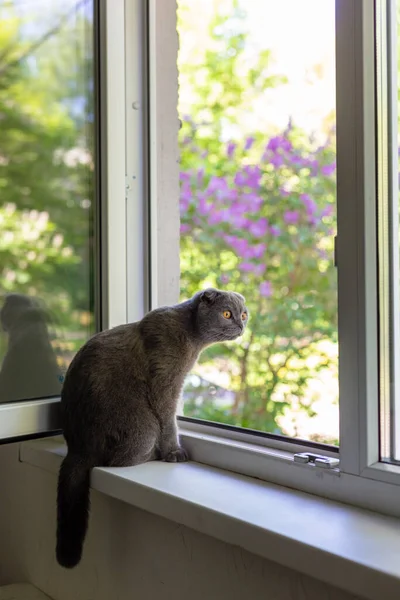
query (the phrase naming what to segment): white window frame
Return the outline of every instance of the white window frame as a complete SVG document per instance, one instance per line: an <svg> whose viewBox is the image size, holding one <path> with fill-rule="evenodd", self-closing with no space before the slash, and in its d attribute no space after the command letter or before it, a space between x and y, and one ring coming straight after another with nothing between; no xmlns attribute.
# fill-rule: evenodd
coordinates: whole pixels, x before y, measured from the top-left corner
<svg viewBox="0 0 400 600"><path fill-rule="evenodd" d="M149 307L148 254L148 218L146 210L147 178L147 160L146 151L148 113L147 108L147 4L145 0L96 0L95 32L97 56L95 65L96 75L99 79L99 97L96 102L99 138L97 152L98 184L100 199L100 220L97 231L98 241L97 250L100 254L100 314L96 316L99 328L104 329L141 318ZM61 432L60 406L60 397L0 404L0 443Z"/></svg>
<svg viewBox="0 0 400 600"><path fill-rule="evenodd" d="M400 517L400 472L397 466L379 463L378 363L376 193L375 77L374 0L336 0L337 62L338 233L337 241L340 369L340 468L327 470L294 462L294 453L311 450L308 444L275 436L260 437L249 432L214 427L207 423L180 421L180 435L193 460ZM101 228L102 246L102 327L106 328L140 319L149 308L177 302L179 295L179 204L178 97L176 0L100 0L100 32L102 55L100 75L104 84L101 93L101 183L103 207ZM59 398L48 402L52 408L32 402L18 403L14 408L14 429L31 433L42 432L59 424L57 409ZM24 407L31 409L31 426L22 428ZM333 457L338 454L319 448L318 453ZM0 407L0 425L4 424L3 416L8 407Z"/></svg>
<svg viewBox="0 0 400 600"><path fill-rule="evenodd" d="M375 67L375 0L336 0L337 124L337 185L338 227L337 250L338 277L340 402L340 468L329 470L296 464L293 459L294 452L311 450L299 441L294 442L268 437L261 438L246 431L238 432L201 423L180 421L180 433L194 460L371 509L400 517L400 468L380 462L379 434L378 311L377 274L376 196ZM151 141L151 222L152 286L157 290L152 295L152 308L178 301L179 267L177 263L179 218L177 214L178 203L177 122L177 74L176 0L149 0L150 97ZM330 451L318 449L317 453L335 457ZM168 139L168 152L163 146Z"/></svg>
<svg viewBox="0 0 400 600"><path fill-rule="evenodd" d="M124 39L115 35L124 24L124 1L95 0L95 11L94 28L95 48L98 55L95 61L96 76L100 79L101 90L100 97L95 100L98 113L101 149L96 148L98 173L96 184L100 187L101 223L96 223L98 230L97 251L101 252L101 289L95 291L102 297L96 299L101 307L96 319L101 328L107 327L126 319L126 293L115 294L115 287L118 281L120 291L126 284L126 277L119 278L123 271L126 252L125 237L116 235L122 224L124 231L126 221L123 206L125 192L123 180L120 180L121 140L124 133L125 121L118 112L118 96L111 95L110 91L114 85L116 91L124 89L120 64L124 65L125 49L123 45ZM21 401L0 404L0 443L60 432L60 397L49 398ZM107 219L110 223L110 229L106 225ZM108 86L101 85L107 80Z"/></svg>

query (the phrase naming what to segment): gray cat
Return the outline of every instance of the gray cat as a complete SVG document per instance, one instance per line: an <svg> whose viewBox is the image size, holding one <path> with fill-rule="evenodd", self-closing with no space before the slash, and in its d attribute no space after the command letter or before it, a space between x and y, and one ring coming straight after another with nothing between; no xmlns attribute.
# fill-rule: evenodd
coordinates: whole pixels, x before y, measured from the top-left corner
<svg viewBox="0 0 400 600"><path fill-rule="evenodd" d="M177 433L176 412L185 378L194 365L201 351L213 343L234 340L242 334L248 320L248 312L242 295L210 288L197 294L189 300L177 305L153 310L138 322L113 328L95 335L78 351L67 372L61 396L64 434L69 451L61 466L58 483L57 545L56 554L59 564L67 568L75 567L80 561L88 523L90 476L91 468L98 466L130 466L156 459L171 462L182 462L188 460L187 452L181 447Z"/></svg>

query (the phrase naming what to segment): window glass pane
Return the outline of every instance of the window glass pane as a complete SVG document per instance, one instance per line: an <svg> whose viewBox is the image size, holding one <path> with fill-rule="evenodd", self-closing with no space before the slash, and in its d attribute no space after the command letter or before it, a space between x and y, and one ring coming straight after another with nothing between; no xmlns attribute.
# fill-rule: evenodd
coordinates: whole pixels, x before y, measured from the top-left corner
<svg viewBox="0 0 400 600"><path fill-rule="evenodd" d="M93 18L94 2L90 0L0 0L0 7L0 363L0 402L48 397L59 394L65 371L76 350L94 330L94 281L93 242L95 199L94 182L94 113Z"/></svg>
<svg viewBox="0 0 400 600"><path fill-rule="evenodd" d="M337 303L337 283L333 252L336 223L335 94L335 0L196 0L179 0L179 89L181 184L181 298L186 299L202 287L213 286L243 293L251 313L246 336L234 343L212 347L205 351L194 373L186 381L184 415L193 417L327 443L338 444Z"/></svg>
<svg viewBox="0 0 400 600"><path fill-rule="evenodd" d="M381 445L381 459L386 460L400 461L400 393L399 383L400 361L400 309L399 232L399 158L400 154L399 101L400 96L398 71L399 65L398 37L400 32L400 2L389 2L378 0L376 12L377 50L376 74L377 96L377 147L378 201L379 319L380 351L379 359L380 377Z"/></svg>

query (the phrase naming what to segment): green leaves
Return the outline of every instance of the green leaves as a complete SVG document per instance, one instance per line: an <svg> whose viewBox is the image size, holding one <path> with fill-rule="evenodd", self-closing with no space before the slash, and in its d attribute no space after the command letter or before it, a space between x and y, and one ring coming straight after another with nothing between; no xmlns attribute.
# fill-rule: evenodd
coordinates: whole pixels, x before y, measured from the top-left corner
<svg viewBox="0 0 400 600"><path fill-rule="evenodd" d="M48 14L40 16L40 24L28 2L23 14L9 3L0 7L0 222L0 295L11 290L38 296L56 313L58 321L81 341L86 335L86 316L92 302L91 252L94 188L93 166L94 156L92 129L93 105L93 56L90 42L93 25L82 13L76 12L74 19L60 20L58 6L50 7ZM60 26L47 38L43 34L59 22Z"/></svg>
<svg viewBox="0 0 400 600"><path fill-rule="evenodd" d="M333 239L336 222L335 211L335 135L328 130L325 144L319 146L291 122L283 132L242 131L241 119L252 104L268 88L284 84L286 79L273 72L273 58L269 50L263 50L249 62L246 53L247 34L232 2L231 9L211 19L202 62L193 66L190 62L180 63L182 93L191 93L190 115L184 116L180 137L181 159L181 286L182 299L209 285L239 292L245 296L250 312L248 330L242 340L233 344L209 348L201 357L199 373L234 393L234 400L227 391L225 404L222 398L218 402L204 390L201 402L189 401L185 408L185 414L272 432L289 432L288 415L304 414L311 419L315 413L312 405L316 397L312 386L328 373L334 374L337 367L337 330L336 271L333 264ZM235 134L233 140L227 139L227 131Z"/></svg>

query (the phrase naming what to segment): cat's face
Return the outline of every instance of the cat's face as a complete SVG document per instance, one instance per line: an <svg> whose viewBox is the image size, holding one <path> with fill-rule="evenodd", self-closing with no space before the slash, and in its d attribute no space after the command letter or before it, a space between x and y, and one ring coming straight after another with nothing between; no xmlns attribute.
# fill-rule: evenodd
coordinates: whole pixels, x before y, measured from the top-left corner
<svg viewBox="0 0 400 600"><path fill-rule="evenodd" d="M206 290L197 294L198 303L197 316L197 325L202 338L206 343L212 343L233 340L243 334L248 321L248 311L245 305L245 301L244 297L237 293L231 292L225 292L212 288Z"/></svg>

